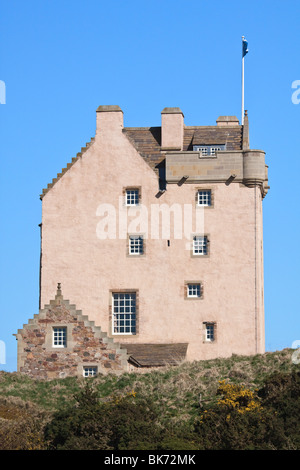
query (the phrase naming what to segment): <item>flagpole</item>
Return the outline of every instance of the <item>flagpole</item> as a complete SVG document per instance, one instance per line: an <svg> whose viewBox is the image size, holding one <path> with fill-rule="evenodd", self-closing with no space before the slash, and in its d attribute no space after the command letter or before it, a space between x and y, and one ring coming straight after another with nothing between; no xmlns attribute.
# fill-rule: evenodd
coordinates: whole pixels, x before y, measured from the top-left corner
<svg viewBox="0 0 300 470"><path fill-rule="evenodd" d="M242 36L242 105L241 114L241 118L242 126L244 123L244 57L243 48L244 36Z"/></svg>

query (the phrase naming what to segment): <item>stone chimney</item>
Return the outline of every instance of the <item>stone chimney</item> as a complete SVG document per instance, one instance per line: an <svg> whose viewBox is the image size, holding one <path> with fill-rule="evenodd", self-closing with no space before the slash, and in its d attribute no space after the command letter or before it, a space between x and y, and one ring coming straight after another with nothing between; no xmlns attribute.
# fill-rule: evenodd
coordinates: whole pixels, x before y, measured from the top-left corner
<svg viewBox="0 0 300 470"><path fill-rule="evenodd" d="M221 116L215 121L217 122L217 126L222 127L229 126L227 127L239 126L239 121L237 117L235 116Z"/></svg>
<svg viewBox="0 0 300 470"><path fill-rule="evenodd" d="M183 143L184 121L184 116L180 108L176 107L165 107L161 113L161 150L176 150L183 151Z"/></svg>
<svg viewBox="0 0 300 470"><path fill-rule="evenodd" d="M98 107L96 111L97 115L96 126L96 134L103 131L106 132L114 132L120 130L122 130L123 126L123 112L119 106L115 105L104 105Z"/></svg>

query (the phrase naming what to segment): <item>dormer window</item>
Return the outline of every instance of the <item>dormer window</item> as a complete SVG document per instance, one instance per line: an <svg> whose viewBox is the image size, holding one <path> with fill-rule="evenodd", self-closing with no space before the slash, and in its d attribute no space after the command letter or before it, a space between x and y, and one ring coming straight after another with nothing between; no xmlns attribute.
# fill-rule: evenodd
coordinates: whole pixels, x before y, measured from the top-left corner
<svg viewBox="0 0 300 470"><path fill-rule="evenodd" d="M222 145L217 144L219 145L194 145L193 147L193 151L196 151L201 152L201 157L213 157L215 156L217 151L226 150L226 145L222 144Z"/></svg>

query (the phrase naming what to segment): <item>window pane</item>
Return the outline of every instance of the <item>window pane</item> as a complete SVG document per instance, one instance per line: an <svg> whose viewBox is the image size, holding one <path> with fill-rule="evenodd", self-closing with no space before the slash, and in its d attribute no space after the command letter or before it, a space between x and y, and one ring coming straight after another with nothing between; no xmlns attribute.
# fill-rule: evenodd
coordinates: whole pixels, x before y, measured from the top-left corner
<svg viewBox="0 0 300 470"><path fill-rule="evenodd" d="M195 236L193 239L193 254L198 255L206 255L207 253L207 237L205 236Z"/></svg>
<svg viewBox="0 0 300 470"><path fill-rule="evenodd" d="M97 375L97 367L84 367L83 372L84 377L93 377Z"/></svg>
<svg viewBox="0 0 300 470"><path fill-rule="evenodd" d="M198 193L198 205L210 206L211 204L211 190L199 190Z"/></svg>
<svg viewBox="0 0 300 470"><path fill-rule="evenodd" d="M215 156L217 151L226 150L226 145L224 144L220 144L222 145L194 145L193 148L194 151L200 151L202 157L209 156Z"/></svg>
<svg viewBox="0 0 300 470"><path fill-rule="evenodd" d="M66 336L67 331L66 327L57 327L53 328L53 346L58 347L66 347L66 340L67 334Z"/></svg>
<svg viewBox="0 0 300 470"><path fill-rule="evenodd" d="M129 253L135 255L139 255L143 254L143 237L141 236L130 236L129 239Z"/></svg>
<svg viewBox="0 0 300 470"><path fill-rule="evenodd" d="M126 205L138 205L139 203L139 190L137 189L133 189L129 190L126 190L126 197L125 202L126 200Z"/></svg>
<svg viewBox="0 0 300 470"><path fill-rule="evenodd" d="M211 155L215 155L216 151L220 151L221 149L221 147L211 147L210 151Z"/></svg>
<svg viewBox="0 0 300 470"><path fill-rule="evenodd" d="M200 288L200 284L188 284L188 297L200 297L201 290Z"/></svg>
<svg viewBox="0 0 300 470"><path fill-rule="evenodd" d="M207 324L206 327L206 340L211 341L215 340L214 339L214 325L212 324Z"/></svg>
<svg viewBox="0 0 300 470"><path fill-rule="evenodd" d="M128 293L124 294L120 293L114 293L113 296L114 300L113 305L113 334L135 334L136 306L136 293ZM123 305L120 304L120 297L126 298L126 300L122 300ZM123 306L126 304L126 307Z"/></svg>

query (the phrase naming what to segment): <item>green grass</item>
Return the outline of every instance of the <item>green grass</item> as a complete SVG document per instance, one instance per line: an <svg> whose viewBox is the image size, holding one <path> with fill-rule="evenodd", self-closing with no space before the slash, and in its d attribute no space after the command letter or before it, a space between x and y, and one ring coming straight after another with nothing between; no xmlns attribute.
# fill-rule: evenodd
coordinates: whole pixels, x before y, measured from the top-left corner
<svg viewBox="0 0 300 470"><path fill-rule="evenodd" d="M180 419L189 420L199 413L199 406L200 394L203 405L209 403L215 395L220 380L226 379L232 383L238 383L250 389L256 389L263 383L264 379L275 371L288 372L300 366L292 363L291 356L294 350L288 349L280 351L252 356L240 356L234 355L229 358L183 363L175 367L167 366L163 368L150 371L124 373L120 376L112 375L100 375L93 379L69 378L48 381L34 380L17 372L11 373L0 371L0 398L8 400L18 399L36 406L43 411L52 413L58 409L71 404L74 400L74 394L78 392L86 380L90 380L98 391L99 397L104 400L116 395L123 396L134 391L136 395L136 400L149 400L158 406L162 421L166 419L176 420Z"/></svg>

